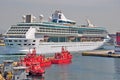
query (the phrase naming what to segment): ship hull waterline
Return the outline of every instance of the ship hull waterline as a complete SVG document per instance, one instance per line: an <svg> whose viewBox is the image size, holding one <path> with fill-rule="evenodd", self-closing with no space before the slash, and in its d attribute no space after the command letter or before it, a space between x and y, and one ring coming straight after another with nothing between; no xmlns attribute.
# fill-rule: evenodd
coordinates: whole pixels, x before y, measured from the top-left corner
<svg viewBox="0 0 120 80"><path fill-rule="evenodd" d="M50 54L54 53L59 52L61 51L61 47L64 47L62 46L66 47L67 50L71 52L83 51L90 50L94 50L99 48L104 44L104 40L102 43L102 41L100 42L73 42L59 43L49 42L51 43L44 42L38 45L30 47L31 46L24 46L20 47L16 46L10 46L12 47L8 46L10 47L6 46L5 49L5 54L27 54L30 50L31 52L33 48L36 48L36 53L39 54L49 54L50 52Z"/></svg>

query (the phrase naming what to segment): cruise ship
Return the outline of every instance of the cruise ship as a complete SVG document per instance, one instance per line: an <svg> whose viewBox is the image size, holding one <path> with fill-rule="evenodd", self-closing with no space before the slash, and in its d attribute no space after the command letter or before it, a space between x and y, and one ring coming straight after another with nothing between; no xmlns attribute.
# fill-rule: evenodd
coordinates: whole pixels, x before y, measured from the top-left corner
<svg viewBox="0 0 120 80"><path fill-rule="evenodd" d="M32 14L22 16L23 21L20 22L15 25L13 25L8 29L4 35L5 35L5 41L4 39L6 49L5 50L7 54L25 54L29 51L32 51L33 48L37 48L36 49L37 54L49 54L62 51L61 50L61 47L65 46L64 47L71 52L81 51L88 50L94 50L100 48L109 38L108 33L106 29L102 27L98 27L94 26L88 19L86 25L79 25L81 26L76 25L76 22L72 20L66 18L62 12L58 10L56 10L48 20L49 21L45 21L43 15L41 15L37 18L40 20L37 20L35 16L31 15Z"/></svg>

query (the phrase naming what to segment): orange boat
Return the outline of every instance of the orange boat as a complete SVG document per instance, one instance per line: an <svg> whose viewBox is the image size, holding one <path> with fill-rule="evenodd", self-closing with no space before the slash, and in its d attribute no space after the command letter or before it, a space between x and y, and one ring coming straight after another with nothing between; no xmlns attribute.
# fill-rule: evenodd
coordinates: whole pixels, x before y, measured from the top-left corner
<svg viewBox="0 0 120 80"><path fill-rule="evenodd" d="M56 64L69 63L73 60L71 60L72 58L72 56L69 51L64 49L64 47L62 47L61 53L55 53L55 55L53 59L51 60L52 64Z"/></svg>

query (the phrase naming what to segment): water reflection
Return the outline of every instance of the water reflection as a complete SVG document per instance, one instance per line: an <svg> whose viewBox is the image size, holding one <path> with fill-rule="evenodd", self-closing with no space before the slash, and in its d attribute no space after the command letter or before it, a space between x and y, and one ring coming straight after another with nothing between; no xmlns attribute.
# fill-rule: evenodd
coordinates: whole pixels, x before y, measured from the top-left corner
<svg viewBox="0 0 120 80"><path fill-rule="evenodd" d="M115 75L114 79L116 80L120 80L120 59L119 58L115 58L114 60L115 68Z"/></svg>
<svg viewBox="0 0 120 80"><path fill-rule="evenodd" d="M58 64L54 64L56 65L52 65L49 69L46 70L45 76L45 80L70 80L69 77L70 77L69 74L70 76L69 70L69 66L71 65L67 64L60 65Z"/></svg>
<svg viewBox="0 0 120 80"><path fill-rule="evenodd" d="M29 76L28 78L31 80L45 80L45 77L37 76Z"/></svg>
<svg viewBox="0 0 120 80"><path fill-rule="evenodd" d="M72 63L68 64L57 65L56 63L56 65L54 64L46 68L45 69L46 72L45 73L44 77L36 76L30 76L31 79L29 80L120 80L120 59L118 58L112 58L98 57L86 56L82 56L79 54L73 54L73 56ZM3 63L3 60L8 60L8 59L17 61L20 56L16 55L0 55L0 63Z"/></svg>
<svg viewBox="0 0 120 80"><path fill-rule="evenodd" d="M68 80L68 74L69 76L68 71L68 64L64 65L58 65L60 69L58 71L59 75L61 79L62 80Z"/></svg>

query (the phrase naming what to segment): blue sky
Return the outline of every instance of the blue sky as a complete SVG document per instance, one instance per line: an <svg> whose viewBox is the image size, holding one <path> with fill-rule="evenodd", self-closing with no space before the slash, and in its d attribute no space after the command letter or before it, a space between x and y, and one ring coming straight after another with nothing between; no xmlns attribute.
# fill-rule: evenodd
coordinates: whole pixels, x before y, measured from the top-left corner
<svg viewBox="0 0 120 80"><path fill-rule="evenodd" d="M3 33L7 30L10 26L22 21L22 15L31 14L32 14L37 17L41 14L43 14L46 21L50 15L56 10L61 10L67 18L74 20L77 22L77 25L81 25L86 24L85 18L86 20L86 18L90 19L93 24L97 26L105 27L108 31L110 33L114 33L118 31L120 31L119 26L120 28L120 20L119 22L120 16L120 0L0 0L0 32Z"/></svg>

